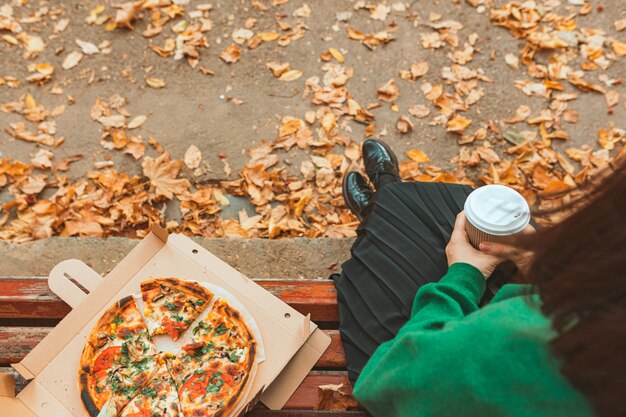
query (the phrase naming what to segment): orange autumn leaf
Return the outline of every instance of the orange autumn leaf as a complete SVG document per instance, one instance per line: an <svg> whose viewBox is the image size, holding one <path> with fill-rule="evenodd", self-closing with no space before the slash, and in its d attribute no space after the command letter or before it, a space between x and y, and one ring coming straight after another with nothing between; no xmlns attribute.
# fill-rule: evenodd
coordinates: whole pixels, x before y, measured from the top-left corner
<svg viewBox="0 0 626 417"><path fill-rule="evenodd" d="M377 90L378 96L379 99L386 102L394 102L398 97L400 92L399 88L395 84L395 80L391 78L388 82Z"/></svg>
<svg viewBox="0 0 626 417"><path fill-rule="evenodd" d="M406 153L409 158L414 161L418 163L421 163L430 162L430 158L422 151L418 149L412 149L406 152Z"/></svg>
<svg viewBox="0 0 626 417"><path fill-rule="evenodd" d="M339 410L344 411L354 409L358 407L358 403L351 394L349 388L344 388L344 384L330 384L318 386L318 403L315 407L316 410Z"/></svg>
<svg viewBox="0 0 626 417"><path fill-rule="evenodd" d="M240 60L240 56L241 48L235 44L231 44L222 51L219 56L224 62L229 63L235 63Z"/></svg>
<svg viewBox="0 0 626 417"><path fill-rule="evenodd" d="M120 129L116 129L111 132L111 136L113 140L113 144L115 148L116 149L120 149L125 147L128 143L127 137L125 131Z"/></svg>
<svg viewBox="0 0 626 417"><path fill-rule="evenodd" d="M190 184L187 179L179 179L177 177L183 164L183 160L171 161L169 152L165 152L155 159L150 157L145 157L142 163L143 172L145 176L149 178L151 186L155 187L155 194L156 198L164 197L167 199L172 199L174 194L181 194L189 189Z"/></svg>
<svg viewBox="0 0 626 417"><path fill-rule="evenodd" d="M457 133L463 133L466 128L472 124L472 120L459 116L457 116L447 122L447 131Z"/></svg>
<svg viewBox="0 0 626 417"><path fill-rule="evenodd" d="M570 187L568 184L563 181L559 180L553 180L548 182L543 190L542 195L543 197L547 198L551 196L556 196L565 192L569 191Z"/></svg>

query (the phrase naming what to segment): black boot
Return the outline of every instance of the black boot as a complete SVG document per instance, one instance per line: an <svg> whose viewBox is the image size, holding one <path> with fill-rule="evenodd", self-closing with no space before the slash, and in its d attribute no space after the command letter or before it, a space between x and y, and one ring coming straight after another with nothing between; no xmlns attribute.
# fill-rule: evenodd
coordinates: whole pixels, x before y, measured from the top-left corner
<svg viewBox="0 0 626 417"><path fill-rule="evenodd" d="M359 220L363 220L363 216L362 212L369 203L374 194L374 192L365 179L360 173L352 171L347 173L344 177L342 186L344 199L347 207L356 215Z"/></svg>
<svg viewBox="0 0 626 417"><path fill-rule="evenodd" d="M370 180L376 189L378 191L387 184L400 181L398 162L397 158L393 151L386 144L381 141L369 139L362 144L362 152L365 170Z"/></svg>

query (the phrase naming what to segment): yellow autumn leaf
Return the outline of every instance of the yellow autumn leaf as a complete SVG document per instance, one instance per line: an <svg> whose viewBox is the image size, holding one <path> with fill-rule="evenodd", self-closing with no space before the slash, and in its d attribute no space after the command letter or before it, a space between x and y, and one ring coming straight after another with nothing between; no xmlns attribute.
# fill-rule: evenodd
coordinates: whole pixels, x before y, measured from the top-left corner
<svg viewBox="0 0 626 417"><path fill-rule="evenodd" d="M332 47L328 49L328 51L332 56L335 59L340 63L344 63L345 61L343 54L338 50Z"/></svg>
<svg viewBox="0 0 626 417"><path fill-rule="evenodd" d="M157 89L164 88L166 84L164 80L159 78L154 77L150 77L145 80L147 85L153 88Z"/></svg>
<svg viewBox="0 0 626 417"><path fill-rule="evenodd" d="M626 42L622 42L617 41L613 42L612 47L614 52L618 57L622 57L626 56Z"/></svg>
<svg viewBox="0 0 626 417"><path fill-rule="evenodd" d="M299 78L303 75L303 72L299 70L293 70L293 69L283 73L279 78L279 80L289 82L293 81Z"/></svg>
<svg viewBox="0 0 626 417"><path fill-rule="evenodd" d="M274 32L263 32L257 35L263 40L261 41L268 42L273 41L279 38L280 36L278 33Z"/></svg>

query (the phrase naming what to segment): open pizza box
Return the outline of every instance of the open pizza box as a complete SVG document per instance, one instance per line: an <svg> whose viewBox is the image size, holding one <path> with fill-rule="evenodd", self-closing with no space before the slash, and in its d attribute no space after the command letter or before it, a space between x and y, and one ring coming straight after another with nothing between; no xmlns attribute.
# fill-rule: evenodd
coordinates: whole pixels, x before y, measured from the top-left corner
<svg viewBox="0 0 626 417"><path fill-rule="evenodd" d="M262 336L265 359L256 366L251 387L235 413L242 415L259 400L269 408L274 410L282 408L330 344L330 338L306 317L185 236L171 235L157 226L104 278L80 261L70 260L59 263L50 274L49 283L51 289L72 307L72 311L19 363L13 366L30 384L15 398L13 377L0 375L0 414L15 417L82 417L88 415L82 404L77 379L80 355L88 335L104 310L121 297L138 292L140 282L151 277L176 277L203 282L221 287L235 296L254 318Z"/></svg>

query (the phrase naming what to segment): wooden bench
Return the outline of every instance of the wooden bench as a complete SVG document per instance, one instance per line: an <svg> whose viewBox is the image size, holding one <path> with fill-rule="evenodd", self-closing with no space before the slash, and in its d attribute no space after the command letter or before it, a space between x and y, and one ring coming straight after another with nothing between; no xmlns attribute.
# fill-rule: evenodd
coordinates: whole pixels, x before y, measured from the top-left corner
<svg viewBox="0 0 626 417"><path fill-rule="evenodd" d="M303 314L311 314L311 319L332 338L332 343L313 369L281 411L271 411L259 403L247 416L262 417L287 417L306 416L317 417L344 416L367 417L366 413L360 410L346 411L336 411L340 404L331 402L320 409L318 386L330 384L344 384L343 391L351 395L351 389L345 368L345 357L337 328L338 318L335 289L331 280L258 279L256 282ZM0 372L16 374L18 392L27 384L9 365L18 362L30 352L69 311L70 307L51 292L44 277L0 277Z"/></svg>

